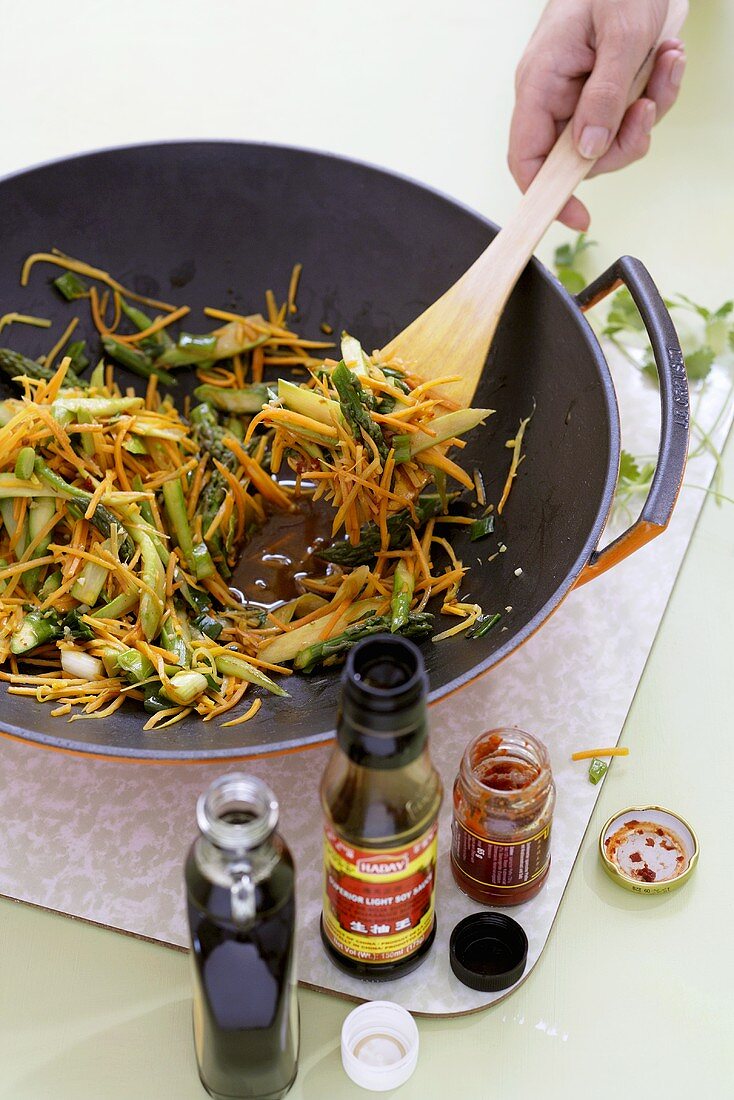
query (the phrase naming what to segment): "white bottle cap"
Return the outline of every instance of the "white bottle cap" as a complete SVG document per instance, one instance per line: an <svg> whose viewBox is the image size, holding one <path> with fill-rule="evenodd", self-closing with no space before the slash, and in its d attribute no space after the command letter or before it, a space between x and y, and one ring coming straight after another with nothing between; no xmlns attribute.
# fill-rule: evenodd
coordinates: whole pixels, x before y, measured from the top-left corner
<svg viewBox="0 0 734 1100"><path fill-rule="evenodd" d="M419 1033L413 1017L404 1008L390 1001L373 1001L361 1005L350 1013L343 1023L341 1035L341 1051L344 1070L354 1083L372 1091L388 1091L401 1085L410 1078L417 1064L419 1045Z"/></svg>

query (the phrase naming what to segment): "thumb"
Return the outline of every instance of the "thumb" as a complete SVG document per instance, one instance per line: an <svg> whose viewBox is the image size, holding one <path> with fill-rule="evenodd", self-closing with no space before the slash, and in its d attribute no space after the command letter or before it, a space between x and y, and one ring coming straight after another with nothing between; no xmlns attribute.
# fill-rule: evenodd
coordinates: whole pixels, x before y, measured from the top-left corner
<svg viewBox="0 0 734 1100"><path fill-rule="evenodd" d="M627 107L627 99L636 74L646 55L645 46L626 39L616 31L600 40L594 67L583 88L573 120L573 131L574 141L581 155L595 161L608 151L619 129Z"/></svg>

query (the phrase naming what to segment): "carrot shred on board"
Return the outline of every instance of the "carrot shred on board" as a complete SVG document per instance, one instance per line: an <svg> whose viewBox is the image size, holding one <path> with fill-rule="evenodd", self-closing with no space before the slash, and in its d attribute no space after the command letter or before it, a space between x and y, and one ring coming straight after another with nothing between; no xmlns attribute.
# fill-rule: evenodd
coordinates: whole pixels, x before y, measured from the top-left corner
<svg viewBox="0 0 734 1100"><path fill-rule="evenodd" d="M585 750L573 753L571 756L572 761L577 761L602 757L621 757L629 755L629 747L611 747Z"/></svg>

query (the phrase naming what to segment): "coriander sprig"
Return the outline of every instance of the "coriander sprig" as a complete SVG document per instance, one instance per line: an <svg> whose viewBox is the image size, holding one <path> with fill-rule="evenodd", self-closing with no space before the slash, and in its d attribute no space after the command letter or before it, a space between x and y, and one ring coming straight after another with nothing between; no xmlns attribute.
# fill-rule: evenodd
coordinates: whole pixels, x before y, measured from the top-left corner
<svg viewBox="0 0 734 1100"><path fill-rule="evenodd" d="M685 366L689 383L697 388L700 402L714 364L730 350L734 350L734 300L727 300L713 310L680 293L664 301L668 309L692 312L702 323L699 333L686 349ZM610 298L606 314L597 329L600 337L610 342L629 364L657 385L657 373L651 348L645 337L644 324L630 293L626 288L621 288ZM648 457L635 456L622 450L615 506L628 514L633 499L648 493L655 470L655 462ZM554 252L554 267L559 280L572 293L578 293L588 282L583 266L584 253L597 244L581 232L574 241L560 246ZM714 494L718 502L731 499L722 494L722 466L721 455L712 438L729 405L728 399L720 411L714 424L707 431L697 419L694 412L691 418L692 445L688 457L695 458L707 452L714 458L716 465L711 488L702 490Z"/></svg>

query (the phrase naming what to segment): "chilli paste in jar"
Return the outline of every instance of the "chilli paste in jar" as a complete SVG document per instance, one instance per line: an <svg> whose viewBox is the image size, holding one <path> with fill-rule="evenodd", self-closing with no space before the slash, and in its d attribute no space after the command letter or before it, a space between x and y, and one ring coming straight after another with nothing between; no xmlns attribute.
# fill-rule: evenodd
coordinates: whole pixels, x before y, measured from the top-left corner
<svg viewBox="0 0 734 1100"><path fill-rule="evenodd" d="M470 743L465 753L454 785L451 860L454 878L461 890L476 901L493 906L517 905L535 896L544 885L550 866L550 838L555 792L548 754L544 745L533 736L520 730L503 728L484 733Z"/></svg>

